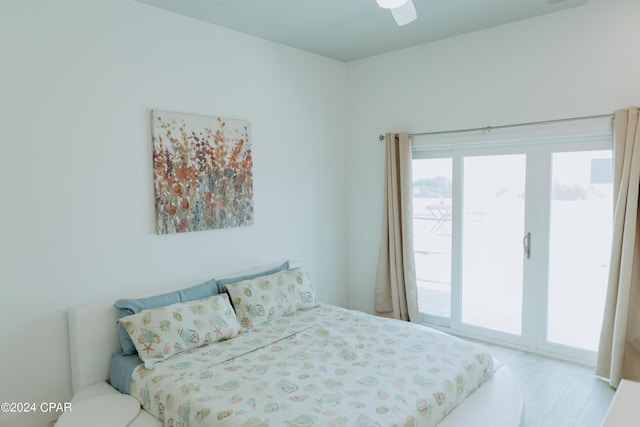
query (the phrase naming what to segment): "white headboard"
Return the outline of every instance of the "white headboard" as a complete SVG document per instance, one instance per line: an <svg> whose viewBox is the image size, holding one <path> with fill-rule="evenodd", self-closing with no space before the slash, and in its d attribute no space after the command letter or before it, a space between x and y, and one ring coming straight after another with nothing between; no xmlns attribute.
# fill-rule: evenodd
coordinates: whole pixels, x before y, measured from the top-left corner
<svg viewBox="0 0 640 427"><path fill-rule="evenodd" d="M118 332L116 325L117 313L113 305L117 298L113 298L76 307L69 310L68 315L72 388L74 394L86 386L107 380L109 376L109 365L112 353L117 352L120 348Z"/></svg>
<svg viewBox="0 0 640 427"><path fill-rule="evenodd" d="M116 325L117 312L113 305L118 298L140 298L165 293L195 285L197 283L180 285L158 290L147 291L143 293L107 299L71 308L68 313L68 322L70 346L70 353L72 388L74 394L84 387L109 379L109 366L112 353L120 351L120 344L118 332ZM240 276L270 269L275 265L271 265L216 277L216 279ZM290 268L301 266L300 262L290 261Z"/></svg>

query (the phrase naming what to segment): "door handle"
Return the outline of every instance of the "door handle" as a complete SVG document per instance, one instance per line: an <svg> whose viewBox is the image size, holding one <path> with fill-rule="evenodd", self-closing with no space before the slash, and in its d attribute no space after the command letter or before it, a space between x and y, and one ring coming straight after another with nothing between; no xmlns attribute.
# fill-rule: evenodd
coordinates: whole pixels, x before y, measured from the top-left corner
<svg viewBox="0 0 640 427"><path fill-rule="evenodd" d="M527 259L530 259L531 255L531 233L527 232L524 237L523 240L523 246Z"/></svg>

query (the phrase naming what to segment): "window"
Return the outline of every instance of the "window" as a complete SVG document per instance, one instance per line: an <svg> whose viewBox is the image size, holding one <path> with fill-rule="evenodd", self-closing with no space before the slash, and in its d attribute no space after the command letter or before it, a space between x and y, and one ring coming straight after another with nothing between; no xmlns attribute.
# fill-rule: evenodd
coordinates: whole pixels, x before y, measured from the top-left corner
<svg viewBox="0 0 640 427"><path fill-rule="evenodd" d="M427 313L437 317L449 318L451 305L452 208L452 163L451 158L436 158L432 159L413 159L414 231L414 247L419 308L422 313Z"/></svg>
<svg viewBox="0 0 640 427"><path fill-rule="evenodd" d="M545 136L451 143L414 138L413 161L414 243L419 307L424 322L447 328L461 335L510 343L545 353L560 355L585 363L592 363L597 348L607 283L613 207L611 135L608 131L586 135L562 135L556 138Z"/></svg>

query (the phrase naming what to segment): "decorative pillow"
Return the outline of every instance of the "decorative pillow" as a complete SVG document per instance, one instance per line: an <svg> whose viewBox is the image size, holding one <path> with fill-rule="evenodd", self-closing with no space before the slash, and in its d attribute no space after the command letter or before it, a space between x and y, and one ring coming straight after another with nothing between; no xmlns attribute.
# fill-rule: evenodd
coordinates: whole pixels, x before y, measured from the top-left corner
<svg viewBox="0 0 640 427"><path fill-rule="evenodd" d="M302 267L289 270L284 270L277 273L226 285L235 307L238 320L243 328L248 329L275 318L290 314L299 309L311 308L316 306L315 295L306 270Z"/></svg>
<svg viewBox="0 0 640 427"><path fill-rule="evenodd" d="M246 280L253 279L259 277L276 273L284 270L288 270L290 265L288 260L282 264L278 266L271 269L259 272L236 277L218 279L216 282L218 289L218 293L227 293L227 285L231 283L235 283Z"/></svg>
<svg viewBox="0 0 640 427"><path fill-rule="evenodd" d="M226 293L194 301L174 304L158 308L145 310L118 320L130 336L138 351L138 355L144 362L146 368L151 368L156 364L174 355L215 342L231 338L237 335L241 329Z"/></svg>
<svg viewBox="0 0 640 427"><path fill-rule="evenodd" d="M117 317L120 318L131 315L143 310L161 307L181 302L185 302L197 300L218 294L218 289L215 280L211 279L198 285L185 289L158 295L143 298L133 299L121 299L115 302L114 305L118 312ZM119 324L118 328L122 351L124 356L137 354L136 347L123 327Z"/></svg>

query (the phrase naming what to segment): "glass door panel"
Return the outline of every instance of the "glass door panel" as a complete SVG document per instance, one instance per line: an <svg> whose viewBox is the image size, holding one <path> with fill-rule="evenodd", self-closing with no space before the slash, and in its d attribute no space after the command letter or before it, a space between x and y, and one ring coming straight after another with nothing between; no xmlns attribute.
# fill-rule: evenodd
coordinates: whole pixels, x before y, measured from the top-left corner
<svg viewBox="0 0 640 427"><path fill-rule="evenodd" d="M503 332L520 335L522 330L523 262L523 250L522 243L525 232L525 207L526 155L522 154L465 157L463 164L462 233L461 317L462 323Z"/></svg>
<svg viewBox="0 0 640 427"><path fill-rule="evenodd" d="M608 277L612 232L613 191L612 178L612 156L610 150L552 153L552 176L550 225L547 332L547 340L552 342L588 350L597 351Z"/></svg>
<svg viewBox="0 0 640 427"><path fill-rule="evenodd" d="M451 309L452 213L452 158L443 158L413 160L414 257L415 261L419 308L420 312L432 316L449 318Z"/></svg>

